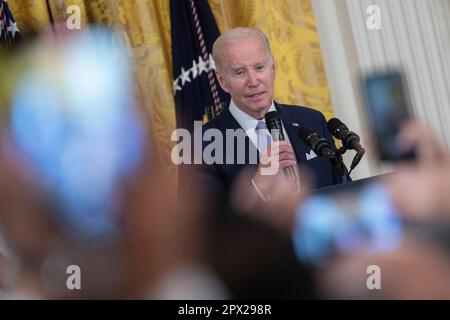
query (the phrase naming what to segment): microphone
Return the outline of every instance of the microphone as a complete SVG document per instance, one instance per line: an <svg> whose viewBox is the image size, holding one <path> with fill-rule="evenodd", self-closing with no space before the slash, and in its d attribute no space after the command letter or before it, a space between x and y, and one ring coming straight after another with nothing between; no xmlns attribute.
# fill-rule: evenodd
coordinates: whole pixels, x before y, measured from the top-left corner
<svg viewBox="0 0 450 320"><path fill-rule="evenodd" d="M266 125L268 129L271 134L273 141L284 141L285 139L281 120L278 115L277 111L271 111L266 113L265 118ZM289 166L284 168L283 167L283 171L287 180L291 182L293 187L294 191L298 190L297 174L296 176L295 170L293 166Z"/></svg>
<svg viewBox="0 0 450 320"><path fill-rule="evenodd" d="M340 164L335 152L332 149L329 143L326 139L321 137L314 131L307 127L300 127L298 134L301 140L313 150L317 155L322 156L330 160L333 166L334 167L338 167Z"/></svg>
<svg viewBox="0 0 450 320"><path fill-rule="evenodd" d="M356 150L356 154L353 160L350 168L353 169L360 161L365 153L365 149L360 145L360 138L355 132L349 131L348 127L337 118L333 118L328 121L327 126L330 133L337 139L341 140L345 149L349 149Z"/></svg>

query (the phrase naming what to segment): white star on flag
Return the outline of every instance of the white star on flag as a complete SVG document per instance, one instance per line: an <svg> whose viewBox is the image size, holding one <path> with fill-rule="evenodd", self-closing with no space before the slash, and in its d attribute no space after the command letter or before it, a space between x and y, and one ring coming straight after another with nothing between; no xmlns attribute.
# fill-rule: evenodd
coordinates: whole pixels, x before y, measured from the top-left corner
<svg viewBox="0 0 450 320"><path fill-rule="evenodd" d="M195 79L197 77L198 71L197 69L198 67L196 62L194 58L192 65L192 68L190 69L192 73L192 79Z"/></svg>
<svg viewBox="0 0 450 320"><path fill-rule="evenodd" d="M183 67L181 69L181 73L180 78L182 81L181 85L184 86L186 82L191 82L190 78L189 77L190 70L185 71Z"/></svg>
<svg viewBox="0 0 450 320"><path fill-rule="evenodd" d="M199 56L199 61L197 65L198 65L199 76L200 75L201 75L203 71L208 72L207 67L201 56Z"/></svg>
<svg viewBox="0 0 450 320"><path fill-rule="evenodd" d="M215 70L216 68L215 62L211 54L209 54L209 59L205 62L200 55L198 58L198 64L195 59L192 62L192 67L186 70L182 66L180 75L173 81L173 91L175 96L177 91L181 91L183 86L185 86L187 82L191 83L191 80L194 80L204 72L206 73L210 70ZM181 79L181 85L177 82ZM191 74L191 76L188 75Z"/></svg>
<svg viewBox="0 0 450 320"><path fill-rule="evenodd" d="M215 62L211 54L209 56L209 68L215 70L216 70L216 67Z"/></svg>
<svg viewBox="0 0 450 320"><path fill-rule="evenodd" d="M14 22L11 20L10 19L9 26L7 29L7 31L12 33L12 36L14 39L16 32L19 32L19 30L17 26L16 22Z"/></svg>
<svg viewBox="0 0 450 320"><path fill-rule="evenodd" d="M179 78L176 78L173 82L173 89L174 95L175 95L177 91L181 91L182 89L178 84L178 82Z"/></svg>

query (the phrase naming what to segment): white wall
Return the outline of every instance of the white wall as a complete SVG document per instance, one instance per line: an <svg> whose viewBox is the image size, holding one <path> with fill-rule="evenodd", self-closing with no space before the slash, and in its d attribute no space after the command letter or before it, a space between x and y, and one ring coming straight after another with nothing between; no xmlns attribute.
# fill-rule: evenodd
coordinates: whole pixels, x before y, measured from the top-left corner
<svg viewBox="0 0 450 320"><path fill-rule="evenodd" d="M360 74L395 67L403 68L407 77L414 112L417 117L425 121L445 144L450 148L450 109L450 0L312 0L313 8L331 96L336 116L348 125L351 130L359 133L365 146L370 144L362 101L358 82ZM390 169L378 166L372 151L368 150L367 155L352 175L355 180L383 172ZM380 8L381 30L369 30L366 25L369 14L365 12L369 5L376 5ZM346 163L351 161L352 152L348 152Z"/></svg>

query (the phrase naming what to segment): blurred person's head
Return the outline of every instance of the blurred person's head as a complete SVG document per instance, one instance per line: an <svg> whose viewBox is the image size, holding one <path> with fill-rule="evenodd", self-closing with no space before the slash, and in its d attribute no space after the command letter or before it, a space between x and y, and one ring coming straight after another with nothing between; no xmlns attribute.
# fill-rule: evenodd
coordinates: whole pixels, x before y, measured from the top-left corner
<svg viewBox="0 0 450 320"><path fill-rule="evenodd" d="M401 241L388 250L374 250L369 246L360 248L350 254L340 254L332 256L329 263L317 270L317 281L321 295L327 298L350 299L450 299L450 281L448 277L450 270L450 257L448 251L450 232L449 224L450 210L450 203L447 191L450 187L450 162L448 153L425 125L417 121L411 121L404 124L399 136L400 144L406 151L414 147L416 154L415 161L396 162L396 171L378 180L379 184L385 191L385 198L373 197L374 202L361 208L353 200L349 206L359 209L356 214L360 216L364 208L373 210L372 221L383 215L380 206L384 202L389 205L385 207L399 222ZM385 240L388 234L384 234Z"/></svg>
<svg viewBox="0 0 450 320"><path fill-rule="evenodd" d="M213 55L216 66L216 73L218 81L224 91L230 94L233 101L239 109L256 119L261 119L271 106L274 91L275 69L275 65L274 60L267 37L260 30L248 28L236 28L228 31L218 37L213 46Z"/></svg>
<svg viewBox="0 0 450 320"><path fill-rule="evenodd" d="M59 298L71 297L100 298L131 296L138 297L147 293L149 288L167 268L190 256L190 225L196 221L192 215L177 215L175 199L148 138L148 131L140 118L134 99L130 72L126 52L116 38L104 30L91 28L88 33L78 33L62 41L55 41L48 37L41 39L18 59L17 68L21 74L10 94L11 107L2 120L0 148L0 231L10 252L16 274L7 285L13 296ZM81 290L69 290L66 286L71 264L81 268Z"/></svg>
<svg viewBox="0 0 450 320"><path fill-rule="evenodd" d="M322 298L337 299L450 299L450 280L448 276L450 269L450 262L448 254L445 250L411 233L403 242L402 246L393 251L372 253L362 251L358 254L335 257L326 267L319 270L316 274L316 278L319 294Z"/></svg>
<svg viewBox="0 0 450 320"><path fill-rule="evenodd" d="M285 237L272 223L246 215L229 207L223 207L221 212L217 212L209 217L208 231L209 237L208 245L210 254L209 259L211 265L225 284L233 298L238 299L311 299L316 298L316 292L310 270L298 260L289 237Z"/></svg>

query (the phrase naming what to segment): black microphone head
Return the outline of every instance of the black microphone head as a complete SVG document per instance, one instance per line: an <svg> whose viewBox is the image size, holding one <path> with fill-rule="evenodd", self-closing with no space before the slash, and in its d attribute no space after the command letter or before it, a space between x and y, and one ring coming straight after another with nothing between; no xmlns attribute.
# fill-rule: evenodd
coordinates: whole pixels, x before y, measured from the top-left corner
<svg viewBox="0 0 450 320"><path fill-rule="evenodd" d="M333 118L328 121L327 126L328 130L334 137L338 139L342 139L344 138L342 135L343 132L348 131L348 129L345 124L341 122L338 118Z"/></svg>
<svg viewBox="0 0 450 320"><path fill-rule="evenodd" d="M270 111L265 114L265 119L266 121L270 121L274 119L278 119L279 117L277 111Z"/></svg>
<svg viewBox="0 0 450 320"><path fill-rule="evenodd" d="M281 120L278 115L277 111L271 111L266 113L265 118L266 125L268 130L269 130L274 141L281 141L285 140L282 128L282 124Z"/></svg>
<svg viewBox="0 0 450 320"><path fill-rule="evenodd" d="M359 150L361 147L359 143L360 139L358 135L351 131L349 131L348 127L337 118L332 118L327 122L327 127L330 133L337 139L342 141L343 145L346 149L350 149Z"/></svg>
<svg viewBox="0 0 450 320"><path fill-rule="evenodd" d="M298 132L298 134L300 138L305 144L309 145L309 142L311 135L315 134L315 132L309 128L307 127L301 126Z"/></svg>
<svg viewBox="0 0 450 320"><path fill-rule="evenodd" d="M339 166L339 161L336 156L335 152L331 148L331 147L326 139L319 136L316 132L311 129L307 127L300 127L298 134L301 140L313 150L317 155L326 157L328 159L332 162L333 167Z"/></svg>
<svg viewBox="0 0 450 320"><path fill-rule="evenodd" d="M266 113L265 118L266 123L267 127L269 130L276 129L281 129L282 125L281 126L281 121L278 115L277 111L271 111Z"/></svg>

